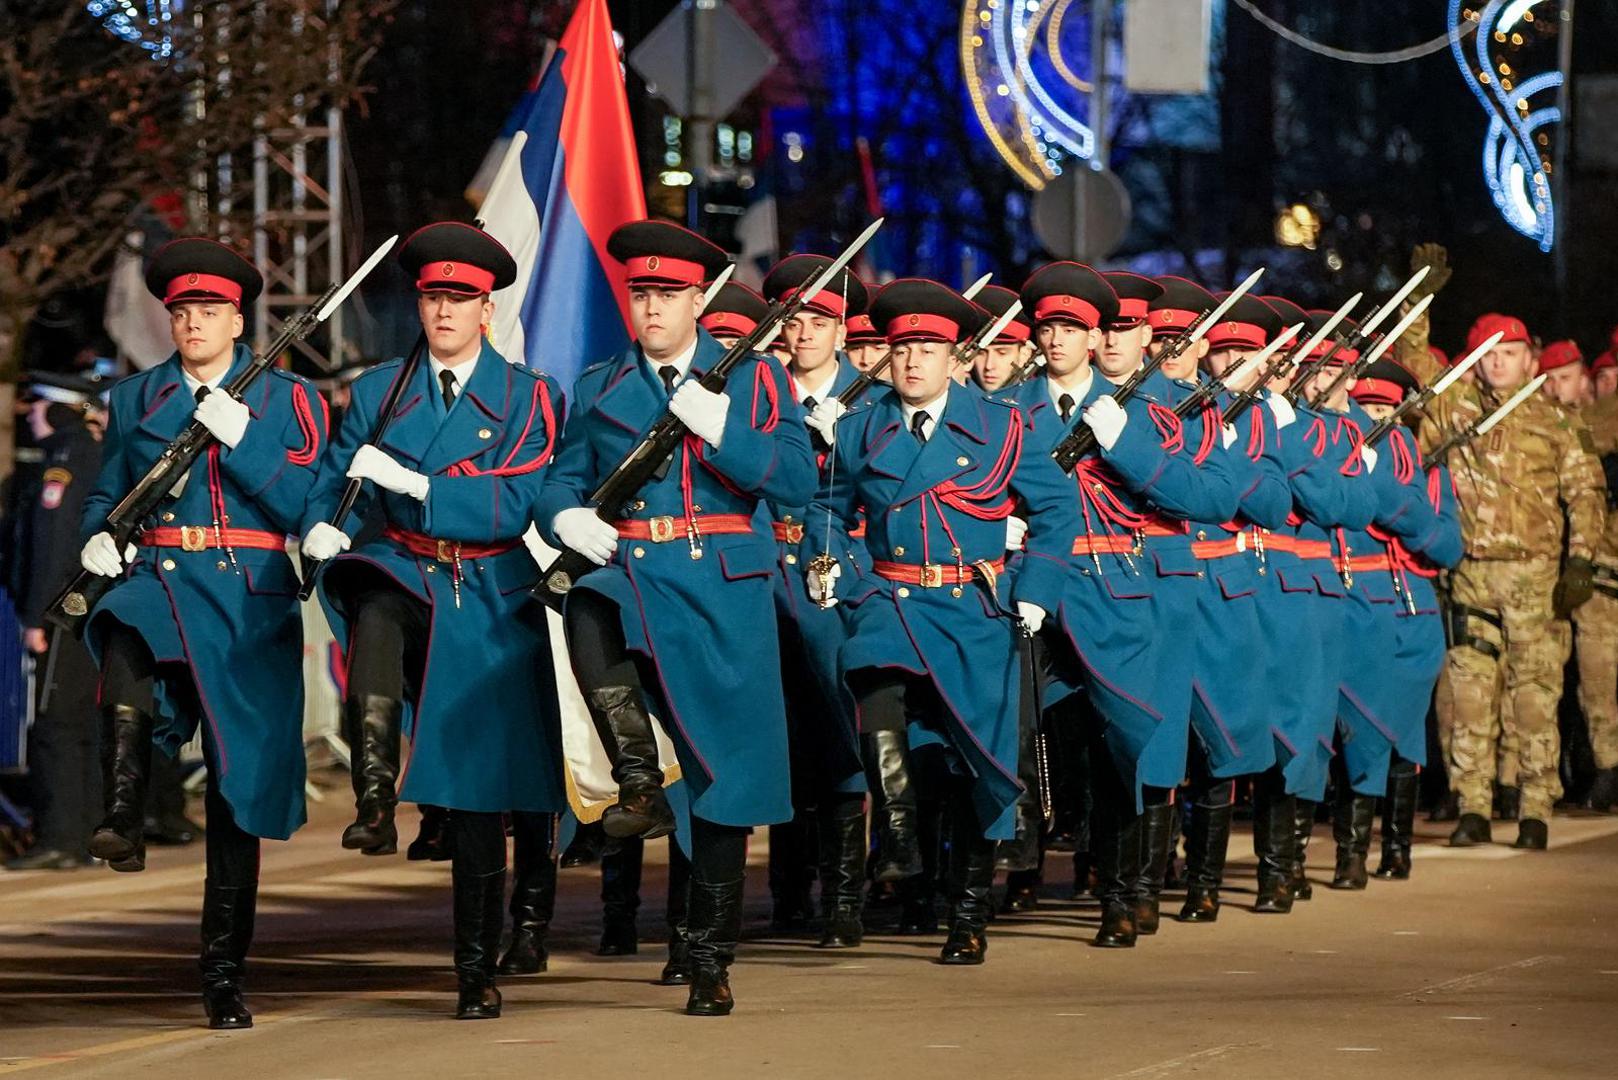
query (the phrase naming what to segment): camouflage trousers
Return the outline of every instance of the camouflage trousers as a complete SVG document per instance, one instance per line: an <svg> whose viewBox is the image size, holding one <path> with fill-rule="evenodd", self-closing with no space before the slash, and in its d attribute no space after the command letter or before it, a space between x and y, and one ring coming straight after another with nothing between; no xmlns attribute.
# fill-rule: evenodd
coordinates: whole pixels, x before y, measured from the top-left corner
<svg viewBox="0 0 1618 1080"><path fill-rule="evenodd" d="M1558 770L1560 747L1557 713L1562 688L1567 639L1555 630L1551 599L1559 571L1558 559L1464 560L1451 575L1451 602L1498 617L1500 627L1485 618L1467 617L1464 632L1472 641L1456 641L1448 651L1435 702L1452 786L1463 812L1490 816L1493 783L1501 750L1515 751L1516 781L1521 790L1521 817L1547 821L1562 792Z"/></svg>
<svg viewBox="0 0 1618 1080"><path fill-rule="evenodd" d="M1576 651L1579 676L1579 703L1587 724L1596 766L1603 769L1618 767L1618 598L1598 590L1592 598L1573 612L1573 620L1577 630Z"/></svg>

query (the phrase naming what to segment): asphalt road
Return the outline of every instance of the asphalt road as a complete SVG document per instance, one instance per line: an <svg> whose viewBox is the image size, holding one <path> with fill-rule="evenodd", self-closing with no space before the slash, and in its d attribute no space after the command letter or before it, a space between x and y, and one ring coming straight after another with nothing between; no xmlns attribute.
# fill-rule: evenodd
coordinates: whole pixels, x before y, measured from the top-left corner
<svg viewBox="0 0 1618 1080"><path fill-rule="evenodd" d="M751 850L748 935L732 977L739 1005L730 1019L685 1018L683 990L652 985L664 953L650 942L632 959L591 956L600 921L594 868L564 871L549 973L502 982L506 1015L495 1022L453 1022L448 865L371 859L340 850L341 797L315 808L314 821L287 844L265 844L259 923L247 991L258 1025L249 1032L208 1032L196 992L196 915L203 875L200 846L154 852L147 871L0 874L0 1075L247 1080L565 1075L658 1077L1097 1077L1615 1077L1618 1060L1618 817L1558 817L1548 854L1442 848L1441 827L1422 824L1414 879L1343 894L1321 887L1289 917L1251 915L1252 865L1248 835L1237 832L1226 910L1213 926L1166 925L1132 951L1088 948L1098 915L1093 902L1072 902L1056 880L1038 912L995 922L984 968L944 968L931 962L941 940L885 936L877 911L863 949L822 953L805 940L769 936L761 840ZM643 934L661 939L662 844L644 883ZM1311 854L1316 882L1330 875L1322 826Z"/></svg>

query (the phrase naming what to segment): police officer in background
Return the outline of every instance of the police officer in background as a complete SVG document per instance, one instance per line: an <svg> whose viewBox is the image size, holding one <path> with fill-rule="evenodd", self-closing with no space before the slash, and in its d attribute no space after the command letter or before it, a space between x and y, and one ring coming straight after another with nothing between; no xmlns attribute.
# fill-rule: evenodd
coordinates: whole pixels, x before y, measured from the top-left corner
<svg viewBox="0 0 1618 1080"><path fill-rule="evenodd" d="M37 711L30 736L35 846L4 864L8 870L71 869L94 864L84 845L102 815L102 781L99 755L100 731L95 705L96 669L84 645L73 636L45 629L44 611L78 567L72 557L82 506L102 462L100 439L86 421L101 408L102 379L83 375L38 371L24 376L29 384L27 422L42 458L43 471L37 491L19 508L21 520L14 524L20 562L13 575L25 646L35 657Z"/></svg>

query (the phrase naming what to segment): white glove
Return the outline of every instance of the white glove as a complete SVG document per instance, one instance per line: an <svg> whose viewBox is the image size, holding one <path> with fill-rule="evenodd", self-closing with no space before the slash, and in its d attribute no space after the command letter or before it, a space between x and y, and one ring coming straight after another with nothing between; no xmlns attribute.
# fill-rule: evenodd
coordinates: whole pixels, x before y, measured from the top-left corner
<svg viewBox="0 0 1618 1080"><path fill-rule="evenodd" d="M1238 432L1233 424L1224 424L1222 430L1222 442L1223 448L1228 450L1237 440L1238 436Z"/></svg>
<svg viewBox="0 0 1618 1080"><path fill-rule="evenodd" d="M350 479L368 479L386 490L425 502L429 492L428 476L404 467L383 451L374 446L368 444L359 447L346 474Z"/></svg>
<svg viewBox="0 0 1618 1080"><path fill-rule="evenodd" d="M828 446L835 446L835 426L838 421L848 410L840 401L834 397L817 403L806 419L807 425L820 434Z"/></svg>
<svg viewBox="0 0 1618 1080"><path fill-rule="evenodd" d="M697 380L687 380L676 389L669 403L670 411L693 433L716 449L720 448L730 401L728 395L707 390Z"/></svg>
<svg viewBox="0 0 1618 1080"><path fill-rule="evenodd" d="M609 523L601 519L593 509L585 507L575 507L558 512L552 523L553 532L566 547L579 553L597 565L606 565L615 553L619 537L618 531Z"/></svg>
<svg viewBox="0 0 1618 1080"><path fill-rule="evenodd" d="M1006 550L1011 551L1021 550L1028 530L1028 522L1014 515L1006 518Z"/></svg>
<svg viewBox="0 0 1618 1080"><path fill-rule="evenodd" d="M1031 636L1038 634L1048 614L1043 608L1026 601L1018 601L1015 606L1019 617L1026 632Z"/></svg>
<svg viewBox="0 0 1618 1080"><path fill-rule="evenodd" d="M111 578L120 576L126 564L133 564L136 557L136 547L127 544L121 560L114 540L108 532L98 532L88 541L81 552L81 566L91 573Z"/></svg>
<svg viewBox="0 0 1618 1080"><path fill-rule="evenodd" d="M1296 420L1296 412L1293 406L1280 394L1271 394L1268 399L1268 403L1275 418L1277 429L1284 429Z"/></svg>
<svg viewBox="0 0 1618 1080"><path fill-rule="evenodd" d="M838 599L833 595L837 579L841 576L841 564L834 564L824 582L821 574L813 570L806 572L808 594L811 600L828 608L836 605Z"/></svg>
<svg viewBox="0 0 1618 1080"><path fill-rule="evenodd" d="M251 415L248 406L222 391L213 391L206 395L196 407L194 419L203 424L216 439L230 449L234 449L242 439Z"/></svg>
<svg viewBox="0 0 1618 1080"><path fill-rule="evenodd" d="M300 548L304 556L313 561L320 562L333 558L341 552L349 549L352 541L348 535L328 522L317 522L303 538Z"/></svg>
<svg viewBox="0 0 1618 1080"><path fill-rule="evenodd" d="M1094 433L1098 443L1105 450L1111 450L1121 435L1128 421L1127 413L1110 394L1097 398L1081 415L1083 422L1089 426Z"/></svg>
<svg viewBox="0 0 1618 1080"><path fill-rule="evenodd" d="M1378 453L1372 447L1362 444L1360 448L1360 457L1364 461L1368 473L1374 473L1378 459Z"/></svg>

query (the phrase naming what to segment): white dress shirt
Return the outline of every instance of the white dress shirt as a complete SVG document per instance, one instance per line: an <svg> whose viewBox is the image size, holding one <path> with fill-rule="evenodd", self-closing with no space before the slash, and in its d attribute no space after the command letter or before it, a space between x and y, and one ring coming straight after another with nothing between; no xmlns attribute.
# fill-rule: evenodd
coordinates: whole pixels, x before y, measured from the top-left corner
<svg viewBox="0 0 1618 1080"><path fill-rule="evenodd" d="M1076 416L1093 383L1095 371L1093 367L1087 369L1084 377L1076 387L1072 388L1063 387L1052 378L1047 378L1047 388L1052 405L1056 407L1060 416L1060 398L1064 395L1072 396Z"/></svg>
<svg viewBox="0 0 1618 1080"><path fill-rule="evenodd" d="M440 393L442 387L441 372L448 370L454 375L451 387L452 395L457 398L469 381L481 355L481 351L469 360L451 368L429 352L429 363L435 392Z"/></svg>
<svg viewBox="0 0 1618 1080"><path fill-rule="evenodd" d="M914 416L919 412L926 412L928 417L922 424L922 440L928 440L936 430L948 400L948 388L938 397L924 404L915 406L905 403L901 403L902 420L908 433L911 428Z"/></svg>
<svg viewBox="0 0 1618 1080"><path fill-rule="evenodd" d="M698 339L694 337L690 345L678 355L669 359L655 360L643 353L643 357L653 373L661 379L659 372L662 367L674 366L679 373L674 385L684 380L688 375L698 343Z"/></svg>

